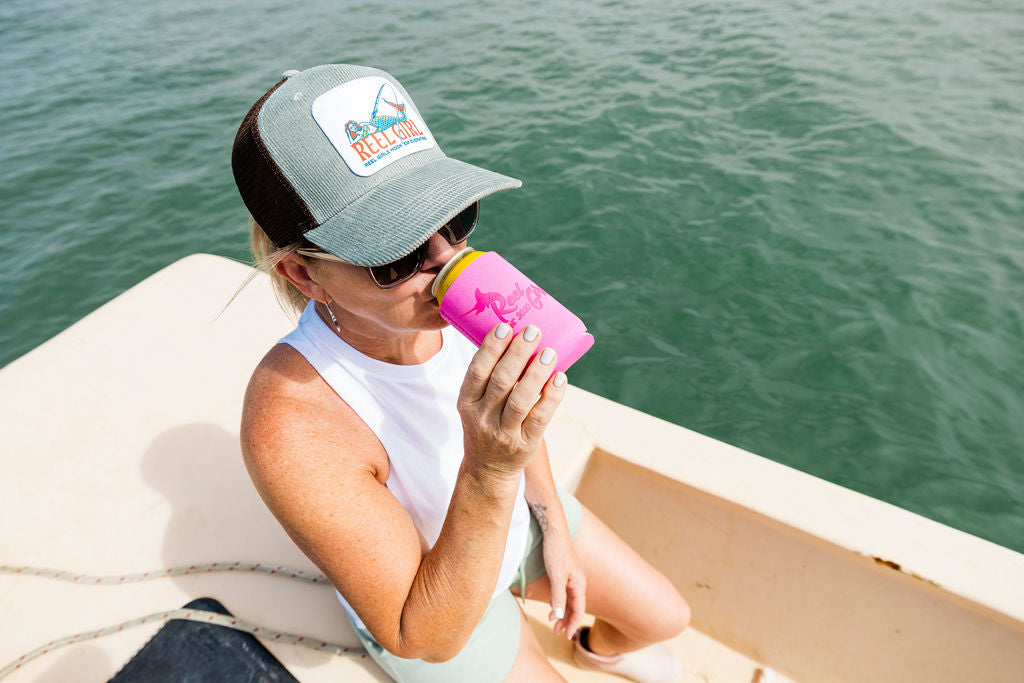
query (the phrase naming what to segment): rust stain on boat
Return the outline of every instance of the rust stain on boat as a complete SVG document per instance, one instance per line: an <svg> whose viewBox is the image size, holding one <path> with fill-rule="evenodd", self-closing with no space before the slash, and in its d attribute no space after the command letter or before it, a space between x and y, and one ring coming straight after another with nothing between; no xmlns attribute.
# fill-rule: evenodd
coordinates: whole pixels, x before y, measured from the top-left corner
<svg viewBox="0 0 1024 683"><path fill-rule="evenodd" d="M876 563L884 565L889 567L895 570L900 571L901 569L901 565L895 562L888 560L875 556L870 556Z"/></svg>
<svg viewBox="0 0 1024 683"><path fill-rule="evenodd" d="M899 563L876 556L869 556L875 562L906 574L913 578L929 584L936 587L941 587L938 583L913 572L904 571Z"/></svg>

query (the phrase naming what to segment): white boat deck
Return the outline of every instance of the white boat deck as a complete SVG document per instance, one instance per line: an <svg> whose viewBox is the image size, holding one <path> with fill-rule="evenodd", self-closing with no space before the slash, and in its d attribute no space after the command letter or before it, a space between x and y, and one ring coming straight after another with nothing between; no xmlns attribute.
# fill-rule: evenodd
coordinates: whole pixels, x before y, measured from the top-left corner
<svg viewBox="0 0 1024 683"><path fill-rule="evenodd" d="M671 578L693 606L693 627L673 642L692 681L1020 681L1024 666L1024 556L574 388L548 433L555 477ZM293 325L277 307L265 278L260 275L219 318L218 313L246 276L249 268L217 257L200 255L178 261L0 371L3 476L0 480L0 565L32 565L97 575L124 574L211 562L262 562L318 573L282 531L255 493L240 459L238 437L241 400L250 372L267 349ZM271 628L346 645L358 645L330 588L272 576L226 572L166 578L129 585L84 585L0 572L0 667L50 640L180 606L199 596L215 597L237 616ZM26 664L7 681L103 680L118 670L160 627L148 624L101 639L67 646ZM369 659L336 656L269 641L267 647L302 681L386 680ZM623 680L576 670L566 642L549 633L542 604L526 610L555 666L571 681Z"/></svg>

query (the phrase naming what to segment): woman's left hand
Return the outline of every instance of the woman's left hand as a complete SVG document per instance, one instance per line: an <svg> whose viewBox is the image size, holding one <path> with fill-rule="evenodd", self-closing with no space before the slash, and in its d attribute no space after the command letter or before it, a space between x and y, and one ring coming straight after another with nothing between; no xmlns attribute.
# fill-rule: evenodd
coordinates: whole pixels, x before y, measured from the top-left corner
<svg viewBox="0 0 1024 683"><path fill-rule="evenodd" d="M555 633L563 633L569 639L581 625L585 615L586 599L586 579L567 529L558 532L551 530L544 534L542 548L546 571L550 581L552 610L549 614L549 621L556 620L553 629Z"/></svg>

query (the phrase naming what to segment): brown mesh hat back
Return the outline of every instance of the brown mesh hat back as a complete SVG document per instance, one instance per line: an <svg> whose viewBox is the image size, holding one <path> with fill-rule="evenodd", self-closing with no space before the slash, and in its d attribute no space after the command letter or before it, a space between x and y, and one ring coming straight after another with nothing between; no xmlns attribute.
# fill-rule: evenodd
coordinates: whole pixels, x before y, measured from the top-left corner
<svg viewBox="0 0 1024 683"><path fill-rule="evenodd" d="M315 227L315 219L295 189L282 172L267 150L260 136L257 124L257 118L264 103L286 80L282 80L261 97L247 113L238 131L233 145L231 162L236 184L243 200L251 215L276 246L283 247L298 241L306 231Z"/></svg>

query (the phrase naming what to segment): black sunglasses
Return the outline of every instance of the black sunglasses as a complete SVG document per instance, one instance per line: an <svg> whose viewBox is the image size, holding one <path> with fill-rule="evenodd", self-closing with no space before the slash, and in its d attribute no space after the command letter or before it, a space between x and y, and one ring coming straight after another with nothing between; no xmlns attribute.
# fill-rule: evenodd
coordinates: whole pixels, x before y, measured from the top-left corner
<svg viewBox="0 0 1024 683"><path fill-rule="evenodd" d="M429 248L429 239L409 254L389 263L368 267L369 274L377 286L382 289L388 289L396 286L409 279L419 272L425 262ZM451 246L465 241L477 225L479 214L479 202L474 202L442 226L438 231Z"/></svg>

